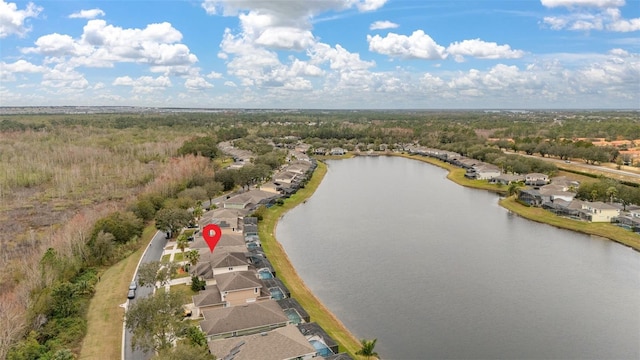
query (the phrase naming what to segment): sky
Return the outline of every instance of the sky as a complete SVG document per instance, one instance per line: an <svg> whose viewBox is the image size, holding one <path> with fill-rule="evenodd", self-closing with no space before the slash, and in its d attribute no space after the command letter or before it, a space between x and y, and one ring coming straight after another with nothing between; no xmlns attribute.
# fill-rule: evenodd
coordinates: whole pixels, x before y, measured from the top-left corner
<svg viewBox="0 0 640 360"><path fill-rule="evenodd" d="M22 1L0 0L0 106L129 106L211 108L336 109L640 109L640 0L219 0L44 0Z"/></svg>

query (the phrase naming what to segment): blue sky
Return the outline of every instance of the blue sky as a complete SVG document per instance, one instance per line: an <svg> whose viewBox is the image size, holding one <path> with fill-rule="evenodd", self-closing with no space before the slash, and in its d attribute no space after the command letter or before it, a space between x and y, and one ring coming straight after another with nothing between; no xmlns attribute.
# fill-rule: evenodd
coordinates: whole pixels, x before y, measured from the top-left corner
<svg viewBox="0 0 640 360"><path fill-rule="evenodd" d="M231 108L392 109L537 108L576 109L607 108L640 108L640 0L453 0L449 1L407 0L125 0L94 1L56 0L10 1L0 0L0 106L77 105Z"/></svg>

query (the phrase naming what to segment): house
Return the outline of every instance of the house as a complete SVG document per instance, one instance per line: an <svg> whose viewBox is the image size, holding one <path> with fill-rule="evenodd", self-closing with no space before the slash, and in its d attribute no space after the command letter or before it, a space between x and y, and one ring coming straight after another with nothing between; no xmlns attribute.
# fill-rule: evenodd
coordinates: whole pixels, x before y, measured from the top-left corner
<svg viewBox="0 0 640 360"><path fill-rule="evenodd" d="M273 177L273 181L277 183L281 183L290 184L296 181L300 176L301 175L295 172L291 171L286 170L288 171L283 171L276 173Z"/></svg>
<svg viewBox="0 0 640 360"><path fill-rule="evenodd" d="M322 147L321 147L314 149L313 153L316 155L326 155L327 151L326 148Z"/></svg>
<svg viewBox="0 0 640 360"><path fill-rule="evenodd" d="M238 223L239 219L246 215L248 211L244 209L235 209L227 208L229 209L221 208L222 209L217 209L206 212L199 221L198 223L201 229L205 226L211 223L216 224L222 228L230 228L234 230L238 228Z"/></svg>
<svg viewBox="0 0 640 360"><path fill-rule="evenodd" d="M521 189L518 193L518 200L519 200L531 206L541 206L543 202L542 197L539 190L531 188Z"/></svg>
<svg viewBox="0 0 640 360"><path fill-rule="evenodd" d="M346 154L346 150L342 148L338 147L335 147L331 149L330 154L333 155L337 155L339 156L344 155Z"/></svg>
<svg viewBox="0 0 640 360"><path fill-rule="evenodd" d="M203 311L208 309L217 308L221 308L225 306L225 302L222 301L220 292L216 285L212 285L210 286L208 285L205 290L201 290L198 294L192 296L193 306L191 306L192 312L192 318L196 318L200 317Z"/></svg>
<svg viewBox="0 0 640 360"><path fill-rule="evenodd" d="M285 326L289 323L289 319L282 309L275 300L260 301L262 302L249 303L242 306L236 306L208 309L203 311L204 320L200 322L200 328L206 334L207 340L234 337L259 333L281 327Z"/></svg>
<svg viewBox="0 0 640 360"><path fill-rule="evenodd" d="M525 185L536 186L541 186L545 185L549 183L549 179L548 175L540 173L530 173L525 175Z"/></svg>
<svg viewBox="0 0 640 360"><path fill-rule="evenodd" d="M523 175L511 174L502 174L493 178L489 180L492 183L505 185L509 185L513 183L517 183L524 182L524 178L525 179Z"/></svg>
<svg viewBox="0 0 640 360"><path fill-rule="evenodd" d="M261 204L267 204L279 196L272 194L274 193L258 190L249 190L249 191L239 194L229 198L223 202L223 208L228 209L244 209L251 210Z"/></svg>
<svg viewBox="0 0 640 360"><path fill-rule="evenodd" d="M226 306L232 306L241 305L271 298L271 294L267 292L262 282L255 271L233 271L214 276L216 283L221 295L221 300L226 303Z"/></svg>
<svg viewBox="0 0 640 360"><path fill-rule="evenodd" d="M500 169L496 166L484 163L479 165L474 166L475 174L476 174L475 179L480 180L487 180L491 179L500 175L501 173Z"/></svg>
<svg viewBox="0 0 640 360"><path fill-rule="evenodd" d="M209 341L208 345L210 353L220 359L247 360L253 360L257 359L264 360L304 360L316 357L316 349L301 333L295 325L288 325L264 333L248 335L237 338L231 338Z"/></svg>
<svg viewBox="0 0 640 360"><path fill-rule="evenodd" d="M228 272L241 271L249 271L249 264L244 253L245 252L237 252L215 251L212 253L206 249L202 249L200 253L200 259L193 270L193 274L201 277L204 279L209 279L213 278L217 275L223 274Z"/></svg>
<svg viewBox="0 0 640 360"><path fill-rule="evenodd" d="M601 202L581 202L581 217L587 221L596 222L612 222L613 219L620 215L620 210L614 206Z"/></svg>
<svg viewBox="0 0 640 360"><path fill-rule="evenodd" d="M241 233L228 231L223 229L221 238L219 240L214 252L241 252L246 251L246 247L244 239ZM201 234L197 234L193 242L190 246L190 249L200 251L200 256L199 263L210 260L211 252L207 244L204 240Z"/></svg>

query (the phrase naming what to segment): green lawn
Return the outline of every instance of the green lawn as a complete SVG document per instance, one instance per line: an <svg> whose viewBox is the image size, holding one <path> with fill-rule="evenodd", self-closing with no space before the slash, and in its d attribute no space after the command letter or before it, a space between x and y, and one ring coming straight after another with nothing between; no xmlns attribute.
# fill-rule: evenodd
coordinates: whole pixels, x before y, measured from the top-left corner
<svg viewBox="0 0 640 360"><path fill-rule="evenodd" d="M127 301L126 295L128 287L138 263L144 251L157 231L153 224L146 227L141 238L140 248L130 256L105 270L100 275L100 279L96 286L96 291L90 302L87 317L88 326L86 335L83 341L79 359L121 359L121 349L124 309L121 305Z"/></svg>

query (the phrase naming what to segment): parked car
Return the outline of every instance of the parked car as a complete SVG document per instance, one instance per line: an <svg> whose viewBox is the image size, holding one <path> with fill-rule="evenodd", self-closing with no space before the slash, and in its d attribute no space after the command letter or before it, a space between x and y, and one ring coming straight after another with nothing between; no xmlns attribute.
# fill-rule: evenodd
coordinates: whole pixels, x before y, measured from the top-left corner
<svg viewBox="0 0 640 360"><path fill-rule="evenodd" d="M135 297L135 290L131 289L128 292L127 298L130 299L134 299Z"/></svg>
<svg viewBox="0 0 640 360"><path fill-rule="evenodd" d="M132 281L129 286L129 290L135 290L137 289L137 285L136 281Z"/></svg>

